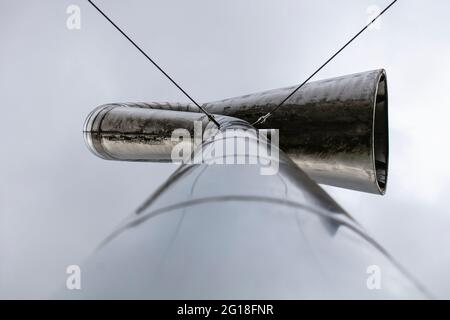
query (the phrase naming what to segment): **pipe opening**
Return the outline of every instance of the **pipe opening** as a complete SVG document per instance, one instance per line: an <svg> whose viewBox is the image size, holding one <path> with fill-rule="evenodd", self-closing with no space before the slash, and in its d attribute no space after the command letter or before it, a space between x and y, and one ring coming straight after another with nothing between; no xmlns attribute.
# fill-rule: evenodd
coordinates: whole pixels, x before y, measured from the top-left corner
<svg viewBox="0 0 450 320"><path fill-rule="evenodd" d="M384 72L381 76L378 84L375 102L374 119L374 162L378 187L379 187L381 194L385 193L386 189L388 170L388 106L387 83Z"/></svg>

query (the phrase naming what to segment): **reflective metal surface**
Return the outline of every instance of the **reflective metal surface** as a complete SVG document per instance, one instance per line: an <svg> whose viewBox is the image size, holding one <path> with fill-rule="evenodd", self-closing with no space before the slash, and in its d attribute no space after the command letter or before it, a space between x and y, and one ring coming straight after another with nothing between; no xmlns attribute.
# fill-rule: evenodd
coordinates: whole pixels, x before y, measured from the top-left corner
<svg viewBox="0 0 450 320"><path fill-rule="evenodd" d="M386 74L384 70L376 70L341 77L308 83L297 92L263 124L258 125L258 128L273 128L280 129L280 147L309 175L317 182L371 193L385 194L388 170L388 102ZM237 117L252 123L268 112L296 87L288 87L205 104L206 109L213 113Z"/></svg>
<svg viewBox="0 0 450 320"><path fill-rule="evenodd" d="M360 299L423 298L427 296L414 280L332 199L285 155L280 151L277 175L260 175L261 163L250 165L205 165L184 164L133 214L107 238L82 268L83 276L83 289L78 292L63 290L61 298L187 299L266 299L355 298ZM376 265L381 272L381 290L369 290L367 268ZM248 124L228 118L222 118L222 130L229 128L249 128ZM207 157L214 144L206 141L201 150ZM222 157L235 156L234 151L228 151ZM224 137L231 140L237 137Z"/></svg>
<svg viewBox="0 0 450 320"><path fill-rule="evenodd" d="M316 182L351 189L378 194L385 194L388 171L388 103L386 75L384 70L377 70L308 83L294 95L263 124L259 124L257 128L280 129L280 148ZM169 149L172 144L167 139L155 140L156 137L170 137L167 129L174 129L176 124L191 131L188 121L204 117L187 114L165 113L158 114L150 110L156 109L196 113L200 111L192 104L148 103L128 103L115 106L136 108L136 114L130 109L126 111L113 110L100 120L102 124L95 126L95 121L89 120L85 131L96 132L86 136L87 140L96 154L106 158L123 160L167 161L162 155L170 153ZM203 107L213 114L231 116L252 123L268 112L296 87L287 87L204 104ZM120 121L121 127L128 135L136 138L120 137L119 132L107 133L107 129L115 126ZM130 142L141 144L131 146Z"/></svg>
<svg viewBox="0 0 450 320"><path fill-rule="evenodd" d="M199 141L195 142L195 127L197 123L200 134L204 133L210 121L205 115L197 113L150 109L146 107L129 106L124 104L108 104L96 108L86 119L83 132L86 144L94 154L104 159L113 160L167 162L171 161L172 148L181 141L172 139L173 133L180 132L189 134L190 138L182 141L191 145L193 150L195 144L202 143L203 135L198 136ZM228 118L223 115L217 118ZM210 124L210 129L214 128Z"/></svg>

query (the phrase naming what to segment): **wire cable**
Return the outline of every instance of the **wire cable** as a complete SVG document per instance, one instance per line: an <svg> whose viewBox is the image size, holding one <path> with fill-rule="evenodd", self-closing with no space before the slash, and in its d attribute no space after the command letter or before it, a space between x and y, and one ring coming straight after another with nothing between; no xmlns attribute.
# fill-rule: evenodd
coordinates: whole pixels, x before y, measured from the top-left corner
<svg viewBox="0 0 450 320"><path fill-rule="evenodd" d="M371 25L378 19L399 0L394 0L372 20L355 35L344 45L335 53L324 63L309 76L309 77L287 96L276 106L271 110L267 113L259 118L252 125L254 126L258 124L263 123L278 109L290 98L300 89L312 78L320 71L339 54L350 44L359 36Z"/></svg>
<svg viewBox="0 0 450 320"><path fill-rule="evenodd" d="M159 71L179 89L188 99L192 102L220 129L220 125L217 121L212 114L211 114L205 109L200 106L181 86L171 77L145 52L120 28L116 24L97 6L91 0L87 0L98 12L118 30L129 42L155 66Z"/></svg>

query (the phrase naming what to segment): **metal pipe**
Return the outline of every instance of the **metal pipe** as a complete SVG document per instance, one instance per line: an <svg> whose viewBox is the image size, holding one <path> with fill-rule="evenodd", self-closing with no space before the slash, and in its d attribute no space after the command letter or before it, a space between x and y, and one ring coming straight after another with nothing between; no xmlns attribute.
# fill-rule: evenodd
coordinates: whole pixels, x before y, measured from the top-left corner
<svg viewBox="0 0 450 320"><path fill-rule="evenodd" d="M264 123L257 126L259 128L275 128L280 130L280 146L286 154L312 178L319 183L378 194L385 194L388 171L388 102L386 73L383 69L308 83L294 95ZM85 124L91 126L89 133L85 127L85 137L91 150L96 154L107 159L139 161L170 161L169 156L174 143L170 141L170 133L178 127L193 131L193 121L205 121L204 117L198 114L198 108L191 104L128 103L107 105L95 110L88 118ZM251 123L268 112L287 94L295 87L288 87L204 104L205 109L214 114L235 117ZM168 110L183 112L183 114L167 113Z"/></svg>
<svg viewBox="0 0 450 320"><path fill-rule="evenodd" d="M181 165L163 185L113 231L83 265L83 290L62 290L57 298L84 299L311 299L384 299L427 298L427 294L419 283L321 188L280 151L278 173L274 175L261 175L264 164L248 165ZM368 266L376 265L382 272L382 290L367 290ZM242 120L222 117L221 128L244 129L252 128ZM223 140L208 141L200 148L207 159L210 155L210 149L224 140L232 145L237 136L225 136ZM232 156L237 153L227 148L222 157ZM116 111L128 109L117 107Z"/></svg>
<svg viewBox="0 0 450 320"><path fill-rule="evenodd" d="M259 128L276 128L280 130L280 148L316 182L350 189L379 194L385 194L388 171L388 102L386 72L381 69L308 83L291 97L286 103L269 117L266 122L257 126ZM203 106L212 113L237 117L252 123L268 112L296 87L284 88L208 103Z"/></svg>
<svg viewBox="0 0 450 320"><path fill-rule="evenodd" d="M199 113L152 109L146 106L142 106L122 104L106 104L95 109L88 116L85 122L83 131L86 144L91 151L100 158L111 160L160 162L173 162L174 147L183 143L183 150L190 150L184 156L192 156L196 148L218 130L215 124L206 115ZM230 123L241 122L245 121L225 116L217 116L216 120L221 124L221 130L225 130ZM182 158L179 162L190 160ZM165 105L169 107L170 103Z"/></svg>

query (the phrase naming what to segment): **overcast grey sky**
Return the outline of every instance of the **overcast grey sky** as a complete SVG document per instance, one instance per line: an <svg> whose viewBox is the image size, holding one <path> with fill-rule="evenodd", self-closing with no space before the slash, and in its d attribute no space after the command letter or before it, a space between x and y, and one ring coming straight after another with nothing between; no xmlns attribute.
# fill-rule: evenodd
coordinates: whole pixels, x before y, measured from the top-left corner
<svg viewBox="0 0 450 320"><path fill-rule="evenodd" d="M0 131L4 138L0 166L0 298L45 298L66 280L65 267L70 264L79 264L116 224L145 200L176 167L170 164L150 164L104 161L93 156L84 145L81 132L84 118L95 106L109 102L138 101L187 101L184 97L84 0L0 0L0 100L2 113ZM348 48L315 78L319 79L379 68L387 69L390 107L390 175L387 195L383 197L328 187L325 188L393 254L438 297L450 298L450 209L450 178L448 142L450 51L450 1L400 0L382 19L379 28L366 33ZM382 9L389 0L319 0L311 1L289 0L177 0L96 0L98 4L180 83L197 100L203 102L299 83L368 21L370 6L375 5ZM81 7L81 30L68 30L66 9L71 3Z"/></svg>

